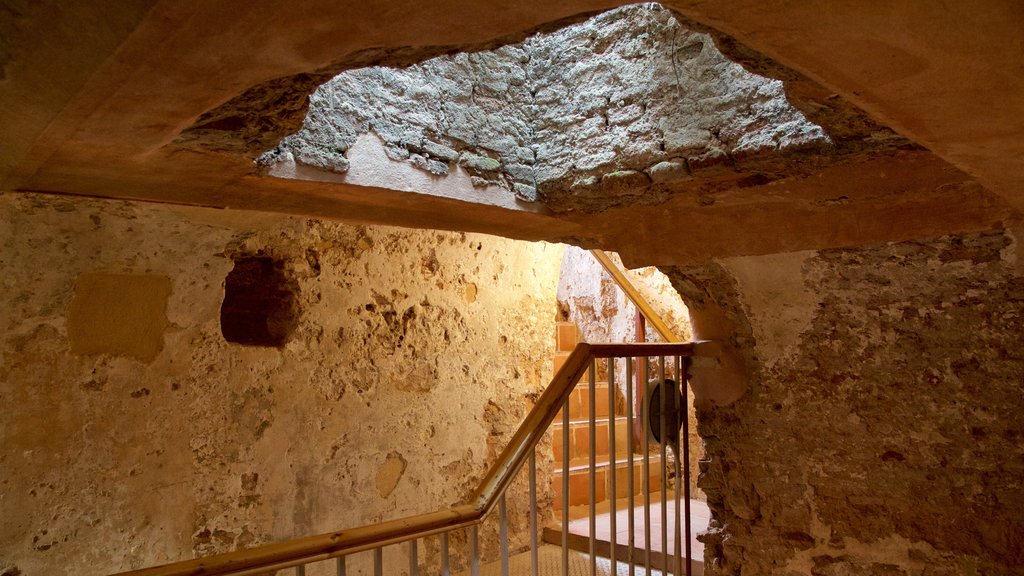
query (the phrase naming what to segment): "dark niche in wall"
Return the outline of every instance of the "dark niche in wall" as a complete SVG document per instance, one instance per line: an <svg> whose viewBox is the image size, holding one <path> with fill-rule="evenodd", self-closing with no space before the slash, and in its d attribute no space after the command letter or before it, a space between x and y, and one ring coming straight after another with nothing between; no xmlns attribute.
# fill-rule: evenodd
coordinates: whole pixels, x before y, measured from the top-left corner
<svg viewBox="0 0 1024 576"><path fill-rule="evenodd" d="M221 311L221 327L224 338L230 342L253 346L280 347L286 344L298 322L298 311L296 301L297 283L285 274L283 262L266 256L242 256L234 258L234 267L225 279L225 293Z"/></svg>

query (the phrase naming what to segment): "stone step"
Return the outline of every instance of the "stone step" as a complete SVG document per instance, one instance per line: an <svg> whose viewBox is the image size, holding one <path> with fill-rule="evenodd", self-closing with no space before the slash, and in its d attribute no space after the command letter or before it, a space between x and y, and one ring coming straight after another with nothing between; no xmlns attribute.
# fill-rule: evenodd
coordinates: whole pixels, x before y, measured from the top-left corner
<svg viewBox="0 0 1024 576"><path fill-rule="evenodd" d="M609 424L614 421L615 431L615 447L617 455L625 455L628 445L628 436L627 419L624 415L613 419L604 418L595 421L595 452L598 457L606 457L609 453ZM591 430L588 419L570 420L569 449L569 459L589 458ZM561 420L556 420L550 428L552 436L552 454L557 462L561 462L563 457L563 424Z"/></svg>
<svg viewBox="0 0 1024 576"><path fill-rule="evenodd" d="M608 382L595 382L595 410L596 418L606 419L613 413L620 416L625 415L625 402L620 391L616 390L614 408L610 409L608 394ZM585 381L575 386L568 399L570 420L584 420L589 418L590 402L590 389L589 382ZM555 422L559 424L562 420L562 410L558 411Z"/></svg>
<svg viewBox="0 0 1024 576"><path fill-rule="evenodd" d="M556 322L556 352L560 352L567 353L572 351L577 343L581 341L581 336L577 327L574 322Z"/></svg>
<svg viewBox="0 0 1024 576"><path fill-rule="evenodd" d="M590 469L588 458L578 458L570 461L569 485L569 506L589 505L606 501L611 493L611 465L606 456L598 459L594 469L595 477L595 502L590 501L589 487ZM627 455L623 454L615 461L615 491L617 499L627 497L629 493L628 478L630 469ZM661 489L661 461L660 454L651 454L649 462L649 490L653 492ZM562 509L562 469L559 465L552 476L551 486L554 499L553 506L556 512ZM640 455L634 455L633 472L634 476L634 495L643 494L643 460Z"/></svg>
<svg viewBox="0 0 1024 576"><path fill-rule="evenodd" d="M675 518L677 509L674 496L670 491L667 495L666 509L668 538L662 539L662 513L661 496L660 492L651 495L650 528L645 527L646 519L642 503L636 500L632 509L626 499L616 500L616 531L612 537L610 502L601 503L593 509L595 513L594 530L594 550L596 555L609 558L613 544L617 561L621 562L618 573L623 575L622 568L632 560L641 574L647 573L643 567L649 564L652 568L651 574L662 574L657 570L667 565L673 569L677 561L683 562L685 571L685 560L676 556ZM692 576L703 575L704 544L697 539L697 535L707 530L710 520L710 512L705 502L691 498L690 503L690 544ZM590 551L590 510L585 506L570 511L568 542L570 550ZM545 543L562 544L562 522L557 521L544 527L542 534ZM634 531L629 531L629 516L633 517Z"/></svg>

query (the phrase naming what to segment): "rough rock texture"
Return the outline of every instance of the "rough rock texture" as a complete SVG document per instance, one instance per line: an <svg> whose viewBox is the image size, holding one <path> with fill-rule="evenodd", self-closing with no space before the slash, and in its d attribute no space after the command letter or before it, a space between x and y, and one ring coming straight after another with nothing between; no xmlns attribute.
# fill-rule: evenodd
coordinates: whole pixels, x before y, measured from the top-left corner
<svg viewBox="0 0 1024 576"><path fill-rule="evenodd" d="M576 324L584 341L593 343L610 342L638 342L635 322L636 308L601 265L588 250L567 245L564 251L558 288L558 302L563 318ZM666 322L677 336L685 342L693 338L687 308L667 277L654 267L625 271L637 289ZM690 446L690 463L692 474L691 490L694 498L704 498L696 483L700 460L703 454L703 444L696 432L697 426L696 413L691 392L689 425L692 432ZM624 399L626 370L624 364L619 363L616 372L616 381ZM659 342L664 340L648 324L644 339L649 342ZM622 267L617 254L608 255ZM670 474L674 475L674 465L669 465ZM608 370L599 366L599 372Z"/></svg>
<svg viewBox="0 0 1024 576"><path fill-rule="evenodd" d="M391 160L406 161L440 178L458 167L468 172L479 186L498 184L527 201L541 200L557 210L597 210L620 204L659 202L670 192L668 185L692 179L694 173L712 178L734 173L734 164L752 166L782 150L820 149L831 142L825 133L786 101L782 82L754 75L722 56L708 35L683 28L674 13L654 3L616 9L585 21L492 50L436 57L400 70L379 66L343 72L311 95L310 108L303 129L260 158L260 163L292 162L342 174L349 169L347 154L359 135L372 132L382 139ZM775 169L788 163L777 156Z"/></svg>
<svg viewBox="0 0 1024 576"><path fill-rule="evenodd" d="M589 250L566 245L563 255L558 290L558 301L567 319L575 322L588 342L636 342L635 320L636 309L622 291ZM681 339L688 340L692 337L687 308L667 277L655 267L625 271L634 285ZM649 325L645 337L649 341L661 341L660 337ZM622 267L621 261L615 253L608 255Z"/></svg>
<svg viewBox="0 0 1024 576"><path fill-rule="evenodd" d="M0 336L0 507L0 572L32 574L106 573L440 509L464 500L549 379L561 247L468 234L352 226L276 216L23 194L5 194L0 197ZM76 280L98 272L168 280L165 327L154 327L164 344L150 361L123 353L72 353L67 314L75 299ZM284 263L283 271L297 286L298 324L282 348L229 344L218 323L225 278L239 255L266 256ZM510 494L514 547L526 538L526 481L517 481ZM496 527L489 524L482 533L484 554L494 554ZM428 538L422 560L437 565L437 543Z"/></svg>
<svg viewBox="0 0 1024 576"><path fill-rule="evenodd" d="M667 271L692 307L715 294L734 320L737 342L750 354L750 393L729 407L702 407L699 426L708 450L701 481L715 516L706 539L709 574L914 575L1017 574L1024 563L1024 461L1021 384L1024 380L1020 335L1024 332L1024 280L1016 267L1018 246L1008 234L995 232L859 248L724 260L703 269L676 269Z"/></svg>

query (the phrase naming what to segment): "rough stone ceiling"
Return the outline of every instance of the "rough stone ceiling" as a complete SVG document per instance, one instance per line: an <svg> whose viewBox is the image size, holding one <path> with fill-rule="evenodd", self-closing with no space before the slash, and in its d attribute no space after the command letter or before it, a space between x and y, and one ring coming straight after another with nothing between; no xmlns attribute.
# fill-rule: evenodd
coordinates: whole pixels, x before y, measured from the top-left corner
<svg viewBox="0 0 1024 576"><path fill-rule="evenodd" d="M787 102L781 81L752 74L720 54L709 35L685 29L673 12L655 4L640 4L613 10L578 23L491 50L440 56L403 68L369 67L341 73L314 91L302 129L258 159L274 175L365 184L360 175L371 170L385 187L407 185L414 190L515 208L518 202L540 202L559 211L580 210L598 212L613 206L661 203L672 193L689 190L702 194L699 202L714 203L713 191L736 186L743 179L762 183L795 173L800 163L795 153L803 151L819 166L819 154L832 154L832 140ZM353 148L367 133L377 136L390 163L359 158L373 167L339 179L333 174L348 174L356 153ZM417 178L390 162L404 162L434 176ZM872 134L871 150L895 136L888 132L883 140ZM385 172L398 171L391 186Z"/></svg>
<svg viewBox="0 0 1024 576"><path fill-rule="evenodd" d="M555 215L481 205L344 184L267 178L258 174L251 160L300 126L307 94L340 71L378 64L408 64L454 50L481 50L524 38L532 29L562 27L562 20L613 7L616 2L561 0L549 3L496 3L473 0L440 0L428 7L404 0L352 3L310 0L297 6L261 0L249 2L140 1L117 4L86 0L72 4L51 2L6 4L0 12L3 78L0 82L0 176L3 190L28 190L284 212L358 221L491 232L522 238L573 239L618 250L630 261L667 264L717 257L880 242L1015 224L1024 205L1024 34L1024 8L1011 0L953 3L914 0L886 5L842 1L821 5L768 1L663 2L711 34L721 51L753 72L783 81L790 102L831 137L840 156L780 179L715 190L713 204L694 202L694 195L681 194L661 205ZM856 149L883 125L927 149L887 145L860 155ZM229 106L247 102L238 115L217 116Z"/></svg>

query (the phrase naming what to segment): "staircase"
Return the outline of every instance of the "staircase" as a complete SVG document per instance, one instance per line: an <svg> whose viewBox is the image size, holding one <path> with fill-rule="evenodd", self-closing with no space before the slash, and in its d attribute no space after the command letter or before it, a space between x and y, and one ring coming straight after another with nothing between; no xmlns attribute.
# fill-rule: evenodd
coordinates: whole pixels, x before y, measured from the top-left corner
<svg viewBox="0 0 1024 576"><path fill-rule="evenodd" d="M615 499L628 497L629 462L627 446L629 430L627 425L626 402L620 390L614 390L614 406L610 405L607 378L601 364L595 377L595 494L594 501L590 502L589 481L591 428L589 424L590 412L590 394L589 373L583 377L571 394L568 401L570 423L569 446L569 506L574 507L587 507L600 504L610 499L612 466L609 445L609 426L615 426ZM553 505L556 517L560 517L563 506L563 413L560 409L551 427L552 448L555 466L551 487L554 500ZM554 371L558 371L581 338L576 325L571 322L559 322L556 326L556 350L553 357ZM650 459L649 487L652 492L661 490L660 455L652 453ZM641 458L635 456L633 464L635 495L642 494L643 463ZM571 517L587 515L587 508L569 512Z"/></svg>

